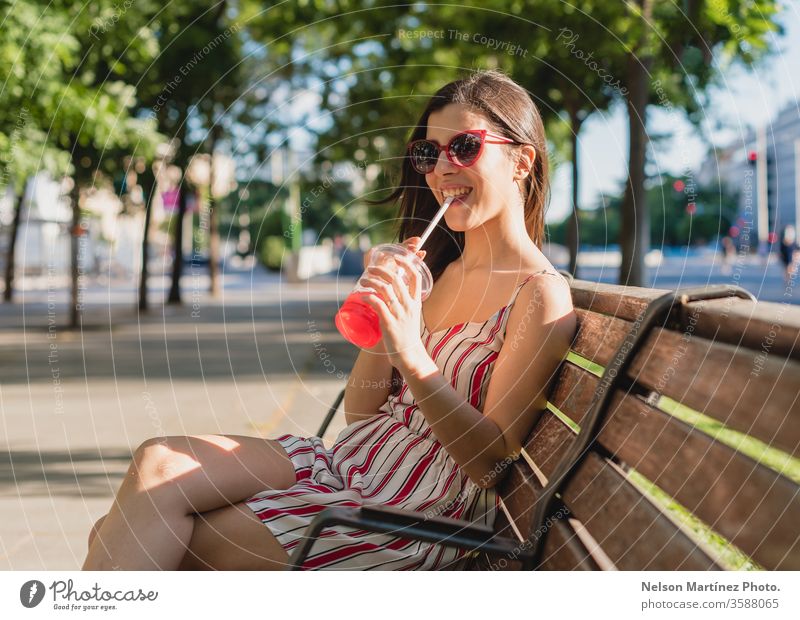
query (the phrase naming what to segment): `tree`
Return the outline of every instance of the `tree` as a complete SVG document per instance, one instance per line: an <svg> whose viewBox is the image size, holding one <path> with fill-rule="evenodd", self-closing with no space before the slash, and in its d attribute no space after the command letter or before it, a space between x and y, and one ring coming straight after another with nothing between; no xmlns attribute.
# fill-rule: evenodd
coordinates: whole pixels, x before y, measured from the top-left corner
<svg viewBox="0 0 800 620"><path fill-rule="evenodd" d="M588 71L574 56L574 45L568 44L573 24L603 19L608 12L602 2L591 3L593 18L575 9L565 14L564 4L553 0L538 2L535 17L503 2L429 6L371 2L361 10L340 16L334 8L319 16L293 12L292 30L301 63L295 63L295 73L305 76L322 94L322 107L331 110L332 123L320 138L318 164L330 166L333 160L395 164L392 156L402 152L411 120L418 115L426 98L447 81L463 76L469 68L502 68L530 92L543 114L555 163L563 159L563 153L570 153L573 165L573 206L577 211L578 179L577 141L581 125L592 111L605 109L613 99L613 86L603 79L601 73ZM577 250L577 227L571 226L571 268L574 272ZM374 222L392 217L392 207L373 208ZM598 36L584 37L584 42L597 48L608 43ZM336 44L320 49L319 41L335 40ZM573 132L571 136L562 128L566 119ZM392 184L386 176L378 176L381 185Z"/></svg>
<svg viewBox="0 0 800 620"><path fill-rule="evenodd" d="M698 123L706 92L718 74L713 55L750 64L770 50L769 35L780 30L774 20L779 6L776 0L688 0L684 3L637 0L625 3L590 2L574 8L570 3L538 1L535 13L525 13L523 4L493 3L447 5L401 4L373 1L364 3L359 10L340 16L338 5L325 8L309 4L292 9L287 26L307 60L296 69L316 76L323 95L323 107L333 109L334 124L319 141L321 160L347 159L360 152L367 161L382 162L387 155L401 153L409 121L420 108L419 93L426 98L442 84L471 68L502 67L535 95L550 128L557 114L565 114L572 126L573 143L571 151L575 159L578 130L592 108L604 109L612 98L624 104L629 118L629 163L620 237L623 259L620 281L625 284L643 284L649 212L644 198L648 106L653 104L687 112L689 119ZM577 206L578 166L573 161L573 207ZM539 62L518 59L519 45ZM337 41L320 50L318 41ZM570 246L577 244L577 233L572 232ZM564 28L572 35L556 39ZM566 151L566 145L555 144L555 148Z"/></svg>
<svg viewBox="0 0 800 620"><path fill-rule="evenodd" d="M23 218L25 191L28 179L39 170L45 170L54 175L61 174L68 165L69 156L56 145L48 134L47 127L55 105L52 94L63 76L60 63L51 61L72 55L78 44L71 36L60 34L66 26L65 15L53 12L42 14L38 7L29 3L12 5L3 0L3 36L0 40L0 164L0 196L8 190L15 196L15 207L5 261L5 273L4 302L13 300L16 243L19 226ZM37 28L42 30L37 36L30 36ZM33 82L38 87L30 89Z"/></svg>
<svg viewBox="0 0 800 620"><path fill-rule="evenodd" d="M29 130L33 138L25 147L25 153L39 150L40 162L19 169L37 170L57 168L58 173L72 175L71 271L72 275L70 325L75 328L81 323L79 245L84 232L80 203L81 188L93 184L99 175L118 173L124 153L150 158L160 138L149 121L134 118L131 112L135 104L135 87L131 85L143 63L152 61L153 41L145 22L136 19L156 3L146 0L136 7L141 10L124 20L119 19L119 6L111 0L98 0L89 7L61 0L47 3L42 1L16 5L7 12L6 18L22 39L10 71L11 85L10 96L19 100L8 102L7 110L30 110ZM12 35L2 53L14 53L15 40ZM21 202L15 219L19 221ZM13 257L10 272L13 279Z"/></svg>
<svg viewBox="0 0 800 620"><path fill-rule="evenodd" d="M577 259L580 242L579 217L580 172L579 163L579 137L582 126L593 112L606 110L619 94L621 86L614 76L617 72L613 54L606 53L610 44L599 26L608 19L613 8L607 2L585 1L578 7L565 5L560 2L546 4L547 10L538 10L535 18L538 25L552 34L548 37L538 36L529 41L536 53L536 62L521 63L514 67L513 77L532 92L541 106L547 106L560 117L565 117L568 124L569 155L571 163L571 176L572 212L568 219L565 242L569 252L568 271L577 278ZM548 125L548 133L551 141L563 148L564 140L559 134L558 120L554 119ZM513 31L518 31L518 37L524 40L527 24L519 20L511 21ZM498 24L497 32L508 32L508 24Z"/></svg>
<svg viewBox="0 0 800 620"><path fill-rule="evenodd" d="M649 105L658 105L668 109L685 110L690 121L699 124L706 102L707 90L719 77L717 67L737 60L749 67L771 51L774 44L770 35L781 30L776 20L780 5L774 0L717 0L710 2L690 0L681 4L648 0L634 0L617 6L619 12L617 18L609 22L608 36L620 40L617 52L624 60L625 71L621 79L627 90L624 100L628 114L629 138L628 180L622 206L622 228L620 238L622 253L620 284L641 286L646 284L644 262L648 239L649 217L645 195L645 170L647 143L647 110Z"/></svg>
<svg viewBox="0 0 800 620"><path fill-rule="evenodd" d="M99 0L91 5L76 5L65 0L49 2L31 2L28 7L37 17L26 33L29 40L47 42L53 37L59 38L41 57L47 68L46 80L31 82L32 76L23 74L22 78L31 93L28 97L38 118L37 125L47 132L47 148L65 153L70 162L61 169L72 175L71 280L70 326L78 327L81 321L79 249L84 232L80 201L81 189L94 183L99 175L113 176L119 169L125 153L150 158L161 136L156 133L151 122L134 118L132 114L136 91L132 84L142 64L150 61L154 49L144 22L134 19L114 19L120 9L113 0ZM141 6L155 4L147 0Z"/></svg>
<svg viewBox="0 0 800 620"><path fill-rule="evenodd" d="M183 272L183 221L187 212L188 194L199 191L186 176L186 171L193 156L199 151L215 150L224 136L225 114L237 97L242 83L238 70L241 57L241 31L243 22L227 0L207 0L205 3L169 4L169 11L158 14L158 44L161 51L156 62L145 72L140 114L156 120L159 131L170 137L175 145L174 164L180 167L184 175L179 187L179 199L174 228L172 280L167 302L181 304L180 278ZM216 216L213 202L209 207L213 230L216 235ZM216 257L211 258L212 282L216 282Z"/></svg>

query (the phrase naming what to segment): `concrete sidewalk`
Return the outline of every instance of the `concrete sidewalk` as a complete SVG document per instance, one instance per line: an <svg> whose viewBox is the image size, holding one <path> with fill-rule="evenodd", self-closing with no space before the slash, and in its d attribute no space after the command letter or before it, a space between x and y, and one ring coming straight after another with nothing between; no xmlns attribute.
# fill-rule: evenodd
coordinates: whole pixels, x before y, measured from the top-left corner
<svg viewBox="0 0 800 620"><path fill-rule="evenodd" d="M358 350L341 339L332 321L339 300L345 297L355 281L328 279L305 284L284 284L278 276L258 271L226 274L223 295L215 301L206 297L204 284L189 276L184 277L184 306L175 308L154 303L150 314L140 316L133 305L134 287L107 289L91 285L85 292L84 329L76 331L65 330L67 302L65 291L31 290L17 303L0 307L0 412L0 570L79 570L86 553L89 528L107 510L128 466L132 451L145 439L159 435L226 434L271 437L287 432L304 435L314 435L356 358ZM340 415L324 438L330 444L345 422ZM159 299L164 290L154 290L152 299Z"/></svg>

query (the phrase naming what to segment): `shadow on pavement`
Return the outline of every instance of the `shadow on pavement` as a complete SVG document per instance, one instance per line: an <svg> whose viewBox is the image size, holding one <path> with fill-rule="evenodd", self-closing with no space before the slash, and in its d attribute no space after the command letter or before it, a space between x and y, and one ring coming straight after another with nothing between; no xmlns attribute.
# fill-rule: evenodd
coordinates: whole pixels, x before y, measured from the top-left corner
<svg viewBox="0 0 800 620"><path fill-rule="evenodd" d="M64 496L85 497L108 497L115 493L127 471L132 455L129 450L78 450L74 451L0 451L0 497Z"/></svg>

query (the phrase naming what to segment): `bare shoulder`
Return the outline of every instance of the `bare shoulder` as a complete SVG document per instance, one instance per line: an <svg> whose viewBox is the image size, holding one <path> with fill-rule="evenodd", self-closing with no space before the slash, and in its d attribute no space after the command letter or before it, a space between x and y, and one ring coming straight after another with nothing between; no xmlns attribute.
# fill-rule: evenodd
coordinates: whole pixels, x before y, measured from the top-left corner
<svg viewBox="0 0 800 620"><path fill-rule="evenodd" d="M566 278L556 271L535 272L522 286L509 318L511 322L522 320L525 316L529 320L536 320L536 322L549 323L574 313L571 290L569 283Z"/></svg>

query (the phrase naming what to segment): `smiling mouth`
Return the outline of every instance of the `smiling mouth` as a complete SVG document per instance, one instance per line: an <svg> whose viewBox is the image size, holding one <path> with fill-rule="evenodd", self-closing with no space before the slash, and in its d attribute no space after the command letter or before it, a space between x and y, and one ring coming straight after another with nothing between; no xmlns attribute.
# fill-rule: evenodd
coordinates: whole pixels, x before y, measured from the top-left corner
<svg viewBox="0 0 800 620"><path fill-rule="evenodd" d="M460 188L456 190L442 190L441 193L444 200L450 197L454 197L458 201L463 201L468 195L472 193L472 188Z"/></svg>

